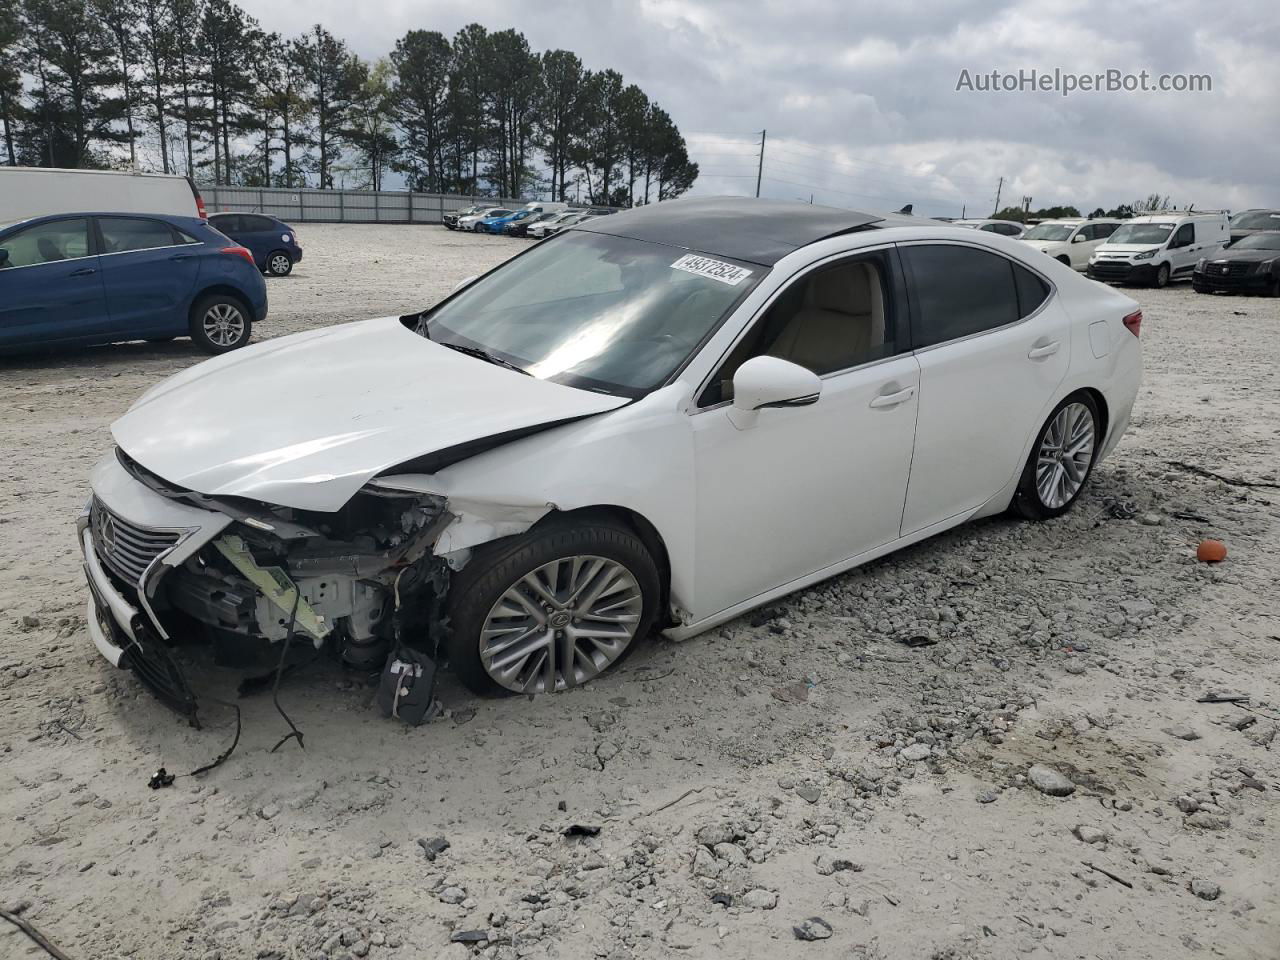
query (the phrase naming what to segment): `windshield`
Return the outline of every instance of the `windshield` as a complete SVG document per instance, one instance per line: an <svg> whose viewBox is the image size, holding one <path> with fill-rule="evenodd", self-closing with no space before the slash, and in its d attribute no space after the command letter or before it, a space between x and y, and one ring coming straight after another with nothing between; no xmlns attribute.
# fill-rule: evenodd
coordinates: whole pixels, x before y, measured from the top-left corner
<svg viewBox="0 0 1280 960"><path fill-rule="evenodd" d="M1231 250L1250 249L1272 250L1273 251L1280 250L1280 232L1271 231L1249 235L1240 239L1231 245Z"/></svg>
<svg viewBox="0 0 1280 960"><path fill-rule="evenodd" d="M1231 221L1231 227L1243 229L1280 230L1280 211L1251 211L1238 214Z"/></svg>
<svg viewBox="0 0 1280 960"><path fill-rule="evenodd" d="M1030 240L1059 241L1065 241L1069 239L1075 229L1074 225L1052 224L1045 223L1034 227L1024 235L1023 239Z"/></svg>
<svg viewBox="0 0 1280 960"><path fill-rule="evenodd" d="M1174 225L1170 223L1127 223L1119 227L1108 239L1108 244L1159 244L1164 242L1172 231Z"/></svg>
<svg viewBox="0 0 1280 960"><path fill-rule="evenodd" d="M762 267L691 255L667 245L584 232L569 232L549 240L512 259L419 319L417 331L438 343L481 350L538 378L622 396L639 397L666 381L767 271Z"/></svg>

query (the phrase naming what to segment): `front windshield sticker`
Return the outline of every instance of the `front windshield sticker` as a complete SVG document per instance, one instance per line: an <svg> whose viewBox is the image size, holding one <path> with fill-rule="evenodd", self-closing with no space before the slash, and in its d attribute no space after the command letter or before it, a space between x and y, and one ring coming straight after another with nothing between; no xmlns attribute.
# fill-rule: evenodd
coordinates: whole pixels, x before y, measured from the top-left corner
<svg viewBox="0 0 1280 960"><path fill-rule="evenodd" d="M671 264L671 268L708 278L733 286L748 278L752 274L751 270L729 263L689 253Z"/></svg>

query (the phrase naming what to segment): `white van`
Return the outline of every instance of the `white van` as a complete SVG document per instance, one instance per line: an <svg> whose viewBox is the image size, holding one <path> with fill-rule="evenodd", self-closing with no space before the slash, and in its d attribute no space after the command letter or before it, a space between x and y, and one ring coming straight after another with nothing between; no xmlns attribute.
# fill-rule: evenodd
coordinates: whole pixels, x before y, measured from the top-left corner
<svg viewBox="0 0 1280 960"><path fill-rule="evenodd" d="M534 213L559 213L568 210L569 204L564 202L534 201L526 204L522 209Z"/></svg>
<svg viewBox="0 0 1280 960"><path fill-rule="evenodd" d="M1174 210L1143 215L1126 221L1091 255L1086 272L1093 279L1114 283L1136 283L1163 287L1172 279L1190 279L1198 260L1220 253L1230 239L1230 223L1225 211L1193 212Z"/></svg>
<svg viewBox="0 0 1280 960"><path fill-rule="evenodd" d="M202 218L206 216L203 200L193 182L185 176L111 171L0 166L0 224L49 214L103 211L112 212L150 213Z"/></svg>
<svg viewBox="0 0 1280 960"><path fill-rule="evenodd" d="M1043 221L1029 229L1020 239L1042 252L1079 271L1084 271L1095 249L1109 239L1112 233L1122 225L1122 221L1102 219L1090 220L1083 218L1063 218Z"/></svg>

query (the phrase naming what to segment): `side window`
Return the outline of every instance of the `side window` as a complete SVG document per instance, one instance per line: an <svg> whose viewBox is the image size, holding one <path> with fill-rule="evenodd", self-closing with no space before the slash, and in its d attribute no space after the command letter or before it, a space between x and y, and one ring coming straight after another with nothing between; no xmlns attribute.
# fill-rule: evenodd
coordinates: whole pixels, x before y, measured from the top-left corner
<svg viewBox="0 0 1280 960"><path fill-rule="evenodd" d="M264 217L249 215L241 215L242 229L246 232L269 232L275 229L273 222Z"/></svg>
<svg viewBox="0 0 1280 960"><path fill-rule="evenodd" d="M85 217L41 223L18 232L0 243L7 253L7 259L0 263L0 268L30 266L85 257L89 254L88 221Z"/></svg>
<svg viewBox="0 0 1280 960"><path fill-rule="evenodd" d="M1098 239L1107 239L1118 228L1119 224L1113 223L1102 223L1093 225Z"/></svg>
<svg viewBox="0 0 1280 960"><path fill-rule="evenodd" d="M175 238L173 228L165 222L140 218L100 217L98 223L103 243L103 254L130 252L175 245Z"/></svg>
<svg viewBox="0 0 1280 960"><path fill-rule="evenodd" d="M892 286L886 256L874 254L820 268L795 279L778 297L726 359L698 401L701 407L732 399L732 379L739 366L747 360L760 355L780 357L805 367L822 376L899 353L893 314Z"/></svg>
<svg viewBox="0 0 1280 960"><path fill-rule="evenodd" d="M1015 263L1012 266L1018 303L1018 318L1025 318L1036 310L1047 298L1050 292L1049 286L1039 277L1027 269Z"/></svg>
<svg viewBox="0 0 1280 960"><path fill-rule="evenodd" d="M997 232L1007 236L1015 236L1021 233L1020 228L1015 225L1009 224L998 224L996 226Z"/></svg>
<svg viewBox="0 0 1280 960"><path fill-rule="evenodd" d="M962 245L904 245L901 253L910 271L915 309L912 327L914 350L964 337L1015 322L1021 316L1013 266L1009 260L989 252Z"/></svg>
<svg viewBox="0 0 1280 960"><path fill-rule="evenodd" d="M210 218L210 225L221 232L227 235L244 232L241 222L241 216L237 214L224 214L215 216Z"/></svg>
<svg viewBox="0 0 1280 960"><path fill-rule="evenodd" d="M1188 223L1181 226L1176 233L1173 242L1169 245L1172 247L1182 247L1191 245L1194 241L1194 232L1195 228L1193 223Z"/></svg>

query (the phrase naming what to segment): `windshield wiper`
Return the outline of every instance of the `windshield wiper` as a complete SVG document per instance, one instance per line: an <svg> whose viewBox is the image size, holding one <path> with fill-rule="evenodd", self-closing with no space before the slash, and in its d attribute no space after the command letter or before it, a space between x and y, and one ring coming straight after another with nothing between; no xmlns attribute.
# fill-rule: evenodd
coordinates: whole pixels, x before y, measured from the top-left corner
<svg viewBox="0 0 1280 960"><path fill-rule="evenodd" d="M441 345L462 353L528 376L533 376L527 370L513 363L477 347L473 347L452 343L442 343Z"/></svg>

